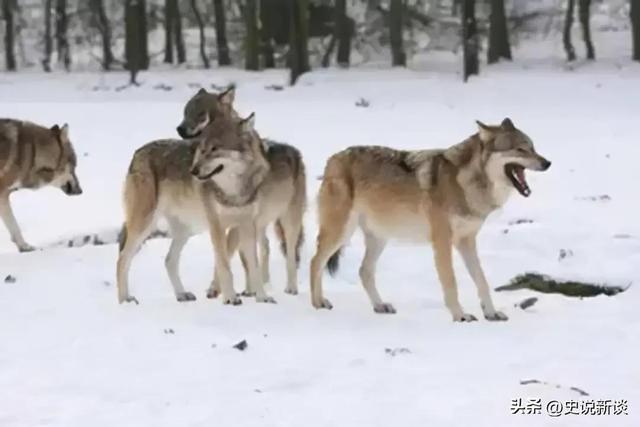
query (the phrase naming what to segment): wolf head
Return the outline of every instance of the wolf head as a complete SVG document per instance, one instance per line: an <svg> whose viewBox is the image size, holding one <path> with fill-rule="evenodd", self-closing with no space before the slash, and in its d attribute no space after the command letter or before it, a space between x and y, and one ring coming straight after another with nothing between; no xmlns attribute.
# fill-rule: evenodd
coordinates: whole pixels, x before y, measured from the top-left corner
<svg viewBox="0 0 640 427"><path fill-rule="evenodd" d="M178 135L183 138L192 138L198 136L207 125L215 120L219 115L230 115L233 110L233 104L235 96L235 89L232 87L220 94L214 94L202 89L188 101L184 109L184 115L183 120L177 128Z"/></svg>
<svg viewBox="0 0 640 427"><path fill-rule="evenodd" d="M527 197L532 194L525 177L525 169L540 171L545 171L551 166L551 162L537 153L531 140L527 135L515 127L510 118L505 118L499 126L490 126L478 121L479 136L485 146L487 155L486 164L487 173L492 182L515 188L522 196Z"/></svg>
<svg viewBox="0 0 640 427"><path fill-rule="evenodd" d="M35 156L32 170L29 180L35 188L46 186L52 186L60 188L66 195L78 195L83 193L75 172L77 162L76 155L69 137L69 126L66 124L61 127L56 125L46 131L50 134L45 138L39 141Z"/></svg>
<svg viewBox="0 0 640 427"><path fill-rule="evenodd" d="M191 172L194 176L203 181L211 179L217 180L221 176L225 174L227 178L244 176L256 169L264 167L266 162L263 145L254 130L255 115L252 113L247 119L234 119L228 118L215 121L206 127L202 132L201 139L195 154Z"/></svg>

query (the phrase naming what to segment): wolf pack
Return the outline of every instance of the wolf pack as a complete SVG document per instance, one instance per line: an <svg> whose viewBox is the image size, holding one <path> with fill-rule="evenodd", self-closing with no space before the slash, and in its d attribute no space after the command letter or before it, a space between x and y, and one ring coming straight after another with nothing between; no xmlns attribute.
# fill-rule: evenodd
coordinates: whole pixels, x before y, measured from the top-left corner
<svg viewBox="0 0 640 427"><path fill-rule="evenodd" d="M268 228L272 226L286 260L286 294L298 295L298 272L304 240L303 221L307 204L307 180L302 153L294 146L262 138L255 127L255 114L242 118L234 108L235 88L213 94L201 88L184 106L183 119L176 131L181 138L152 141L135 151L124 181L124 223L119 238L119 253L116 269L118 302L139 303L130 290L129 272L133 258L163 218L167 223L171 240L164 263L176 298L180 302L195 301L196 296L185 288L179 273L181 253L190 237L208 230L214 253L214 275L205 296L222 300L224 304L240 305L244 296L262 303L276 303L264 288L270 280ZM459 253L476 287L484 317L491 321L507 321L507 316L495 308L476 247L476 236L489 215L504 205L513 190L527 198L531 193L524 170L545 171L552 163L537 153L530 138L507 117L498 125L488 125L478 121L478 132L447 148L409 151L379 146L352 146L332 155L326 163L317 201L318 211L317 247L309 265L311 305L318 309L332 309L332 303L324 296L322 284L324 269L335 275L343 247L358 227L364 235L365 252L359 270L362 285L376 313L396 313L393 305L380 298L375 279L376 264L388 241L394 239L430 243L446 306L454 321L467 322L477 318L463 309L459 301L452 259L454 247ZM0 118L0 214L13 242L21 252L35 250L25 240L10 205L10 194L16 190L55 186L69 196L83 194L75 172L77 161L67 124L48 128L26 121ZM230 262L237 251L245 274L244 291L236 293Z"/></svg>

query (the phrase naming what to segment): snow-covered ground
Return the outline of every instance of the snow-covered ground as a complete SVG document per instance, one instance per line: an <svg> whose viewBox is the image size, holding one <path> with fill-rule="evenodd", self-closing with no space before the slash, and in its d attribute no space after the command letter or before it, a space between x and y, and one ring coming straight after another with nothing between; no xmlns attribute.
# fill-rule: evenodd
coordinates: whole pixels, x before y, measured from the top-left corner
<svg viewBox="0 0 640 427"><path fill-rule="evenodd" d="M79 159L78 172L85 194L73 199L54 189L13 194L13 207L26 239L44 250L19 255L0 226L0 276L14 275L15 283L0 282L0 427L52 426L383 426L640 425L640 223L638 219L640 66L607 64L581 65L574 72L555 67L496 66L464 85L455 74L400 70L317 71L304 77L297 87L276 91L264 88L287 81L284 72L247 73L233 70L144 73L142 87L117 90L128 78L123 74L0 74L0 117L22 118L45 124L68 122ZM363 251L360 235L347 248L338 277L325 280L327 295L336 306L331 312L312 309L308 289L308 262L316 241L315 196L326 157L351 144L379 144L408 149L449 146L475 132L474 119L495 123L507 116L532 137L539 152L554 162L549 172L528 174L533 194L528 200L515 194L503 210L493 215L480 234L481 259L494 288L525 270L631 286L625 294L581 300L537 293L538 303L526 311L513 307L533 292L494 293L495 304L511 318L505 323L454 324L444 306L429 247L397 245L389 247L379 263L378 282L383 297L396 305L398 315L374 315L356 274ZM120 188L134 149L153 139L174 136L184 103L199 86L224 85L237 83L237 109L245 115L255 110L260 134L299 146L308 166L310 203L306 220L307 237L300 274L301 295L284 295L285 267L279 252L272 250L270 291L278 305L257 304L251 300L236 308L203 298L212 273L212 252L206 235L195 237L185 249L181 270L186 287L200 297L195 303L176 303L162 262L169 243L165 238L149 241L134 260L130 284L141 305L117 305L115 285L116 244L65 248L58 242L91 233L115 234L122 221ZM629 415L609 416L565 415L554 419L544 413L548 401L627 400ZM469 312L480 314L474 285L456 258L461 301ZM512 399L542 398L542 415L511 415ZM233 262L237 289L244 281L237 260ZM249 344L243 353L232 346L243 339ZM368 109L355 106L360 97L370 101ZM559 260L560 250L570 250L573 255ZM532 378L549 384L520 384ZM588 392L584 397L570 387Z"/></svg>

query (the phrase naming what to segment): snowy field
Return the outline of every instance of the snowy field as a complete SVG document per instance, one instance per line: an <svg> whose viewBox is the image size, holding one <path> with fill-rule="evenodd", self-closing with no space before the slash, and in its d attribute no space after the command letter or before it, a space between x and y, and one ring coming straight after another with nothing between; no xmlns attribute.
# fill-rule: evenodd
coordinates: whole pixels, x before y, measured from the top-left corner
<svg viewBox="0 0 640 427"><path fill-rule="evenodd" d="M13 194L13 206L27 241L43 250L26 254L17 254L4 227L0 227L0 277L15 276L15 283L0 282L0 427L206 426L635 426L640 425L640 282L639 162L640 66L608 63L597 65L580 64L573 72L559 67L496 66L464 86L457 75L401 70L318 71L304 77L297 87L276 91L264 87L286 83L282 71L253 74L236 71L157 72L141 75L142 87L117 90L128 78L123 74L0 74L0 117L23 118L47 125L67 122L79 159L78 174L85 194L73 199L54 189ZM533 194L527 199L514 194L503 210L492 215L478 238L482 261L493 288L504 284L516 274L529 271L632 287L618 296L579 300L524 291L493 293L496 306L511 318L505 323L454 324L444 306L429 247L394 244L387 249L378 266L379 290L398 310L398 315L374 315L356 274L364 248L358 234L347 248L338 277L325 279L325 292L336 308L329 312L312 309L308 289L308 262L316 245L315 197L326 158L332 153L353 144L378 144L407 149L442 147L457 143L475 131L474 119L496 124L507 116L532 137L538 151L554 162L549 172L528 174ZM113 237L123 219L120 190L133 150L151 140L174 136L184 102L201 86L221 85L237 84L237 109L245 115L255 110L260 134L299 146L307 163L310 197L298 296L285 295L285 262L272 243L270 291L278 305L256 304L252 299L237 308L203 298L212 273L212 252L207 236L194 237L185 250L181 269L185 286L199 297L195 303L176 303L163 265L168 239L150 240L134 260L130 284L141 305L117 305L115 283L116 244L64 248L63 240L94 233ZM626 399L629 415L607 416L564 415L554 419L545 413L546 402ZM461 303L467 310L481 318L475 287L456 257ZM542 398L542 415L511 415L511 400ZM524 312L513 304L535 295L539 302ZM238 260L233 260L237 290L245 284ZM243 353L232 346L243 339L249 344ZM362 97L371 103L367 109L354 105ZM520 384L533 379L547 384ZM560 250L571 252L560 261ZM571 386L589 393L584 397Z"/></svg>

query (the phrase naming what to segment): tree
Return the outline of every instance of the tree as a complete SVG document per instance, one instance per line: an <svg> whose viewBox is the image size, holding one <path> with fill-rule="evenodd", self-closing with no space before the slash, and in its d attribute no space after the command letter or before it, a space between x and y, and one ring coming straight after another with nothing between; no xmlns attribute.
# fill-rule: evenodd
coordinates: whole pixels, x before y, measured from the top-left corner
<svg viewBox="0 0 640 427"><path fill-rule="evenodd" d="M501 58L509 60L512 60L508 31L504 0L491 0L491 6L488 55L488 63L490 64L498 62Z"/></svg>
<svg viewBox="0 0 640 427"><path fill-rule="evenodd" d="M92 20L97 29L100 34L102 43L103 57L102 64L103 70L108 71L110 70L114 61L114 58L111 47L112 35L111 27L105 9L104 0L91 0L90 5L92 16Z"/></svg>
<svg viewBox="0 0 640 427"><path fill-rule="evenodd" d="M406 54L403 45L403 26L404 4L403 0L391 0L389 12L389 22L390 40L392 55L392 66L406 66Z"/></svg>
<svg viewBox="0 0 640 427"><path fill-rule="evenodd" d="M640 61L640 0L631 0L630 11L630 18L632 26L633 52L633 60Z"/></svg>
<svg viewBox="0 0 640 427"><path fill-rule="evenodd" d="M5 63L7 71L15 71L17 67L15 53L15 27L14 14L16 6L15 0L3 0L2 7L3 16L5 23L4 46L5 44Z"/></svg>
<svg viewBox="0 0 640 427"><path fill-rule="evenodd" d="M68 25L67 4L66 0L56 0L55 32L58 56L58 61L62 61L66 70L70 71L71 62L70 47L68 40Z"/></svg>
<svg viewBox="0 0 640 427"><path fill-rule="evenodd" d="M200 55L204 65L206 69L210 68L210 64L208 56L206 50L206 40L203 19L196 0L191 0L191 7L199 29L199 37Z"/></svg>
<svg viewBox="0 0 640 427"><path fill-rule="evenodd" d="M308 48L308 0L288 0L290 24L289 43L289 54L290 80L291 86L295 84L300 75L310 70Z"/></svg>
<svg viewBox="0 0 640 427"><path fill-rule="evenodd" d="M568 0L566 13L565 18L564 30L563 35L563 42L564 46L567 56L567 61L574 61L576 58L575 50L572 44L571 39L571 28L573 23L575 4L575 0Z"/></svg>
<svg viewBox="0 0 640 427"><path fill-rule="evenodd" d="M463 80L466 82L470 76L479 74L479 44L475 12L475 0L463 0L462 5L462 21L463 53Z"/></svg>
<svg viewBox="0 0 640 427"><path fill-rule="evenodd" d="M245 48L245 68L248 70L259 70L259 43L258 20L257 0L246 0L244 10L244 15L246 27Z"/></svg>
<svg viewBox="0 0 640 427"><path fill-rule="evenodd" d="M214 0L214 10L216 29L216 38L218 58L218 64L221 66L231 65L230 54L226 34L226 19L224 5L224 0Z"/></svg>
<svg viewBox="0 0 640 427"><path fill-rule="evenodd" d="M263 64L264 68L274 68L275 66L274 50L273 45L273 19L275 11L275 5L273 0L260 0L260 33L261 51L263 59Z"/></svg>
<svg viewBox="0 0 640 427"><path fill-rule="evenodd" d="M186 62L186 55L183 35L182 30L181 14L178 2L178 0L165 0L165 57L164 62L169 63L173 63L174 59L173 49L174 45L177 52L177 59L180 64Z"/></svg>
<svg viewBox="0 0 640 427"><path fill-rule="evenodd" d="M581 25L583 33L583 37L586 47L586 53L587 59L591 60L595 60L595 53L594 48L591 37L590 24L590 12L591 0L579 0L579 18Z"/></svg>
<svg viewBox="0 0 640 427"><path fill-rule="evenodd" d="M125 5L125 50L126 68L130 71L131 79L131 84L137 85L137 75L140 70L144 70L148 68L149 64L147 33L146 0L126 0Z"/></svg>
<svg viewBox="0 0 640 427"><path fill-rule="evenodd" d="M45 0L44 11L45 28L44 39L45 52L44 57L42 61L43 68L45 72L51 72L51 58L53 50L52 32L51 23L51 18L52 0Z"/></svg>
<svg viewBox="0 0 640 427"><path fill-rule="evenodd" d="M336 60L339 66L348 67L350 64L351 42L354 30L352 23L346 12L346 0L336 0L334 16L335 34L335 38L338 42L338 48Z"/></svg>

